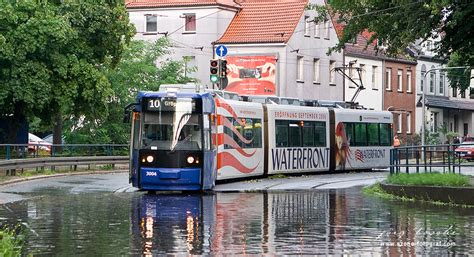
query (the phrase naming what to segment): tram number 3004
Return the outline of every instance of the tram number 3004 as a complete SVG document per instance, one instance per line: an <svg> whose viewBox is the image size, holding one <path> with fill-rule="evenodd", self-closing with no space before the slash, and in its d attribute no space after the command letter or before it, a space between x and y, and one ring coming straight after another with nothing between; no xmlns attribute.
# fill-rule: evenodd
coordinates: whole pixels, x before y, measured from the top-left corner
<svg viewBox="0 0 474 257"><path fill-rule="evenodd" d="M146 174L146 176L157 176L157 172L151 171L147 171Z"/></svg>

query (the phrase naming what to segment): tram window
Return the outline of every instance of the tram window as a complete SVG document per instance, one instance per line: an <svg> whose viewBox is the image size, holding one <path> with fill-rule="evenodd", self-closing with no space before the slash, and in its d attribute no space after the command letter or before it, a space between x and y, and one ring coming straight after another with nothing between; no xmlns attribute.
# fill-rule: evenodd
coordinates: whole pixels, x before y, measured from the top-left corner
<svg viewBox="0 0 474 257"><path fill-rule="evenodd" d="M354 126L355 136L355 140L354 145L357 146L367 146L367 124L363 123L355 123Z"/></svg>
<svg viewBox="0 0 474 257"><path fill-rule="evenodd" d="M262 146L262 128L261 119L253 119L253 136L254 134L252 145L255 148L261 148Z"/></svg>
<svg viewBox="0 0 474 257"><path fill-rule="evenodd" d="M349 144L350 145L354 145L355 141L354 132L354 123L344 123L346 136L347 140Z"/></svg>
<svg viewBox="0 0 474 257"><path fill-rule="evenodd" d="M227 118L232 125L235 129L236 134L231 128L224 126L224 133L234 140L236 144L243 148L262 148L262 134L261 119L240 118L236 119L231 118ZM231 142L224 142L224 149L233 149L232 145L227 143ZM251 141L248 143L242 142L242 138Z"/></svg>
<svg viewBox="0 0 474 257"><path fill-rule="evenodd" d="M368 124L367 125L368 145L371 146L376 146L380 145L379 140L379 127L377 123L370 123Z"/></svg>
<svg viewBox="0 0 474 257"><path fill-rule="evenodd" d="M301 128L299 123L301 122L297 121L290 121L289 124L289 146L293 147L297 147L301 146Z"/></svg>
<svg viewBox="0 0 474 257"><path fill-rule="evenodd" d="M134 112L133 115L133 149L139 149L140 145L139 143L140 127L140 113Z"/></svg>
<svg viewBox="0 0 474 257"><path fill-rule="evenodd" d="M278 147L288 147L288 121L282 120L277 120L276 119L275 124L276 130L275 128L276 145Z"/></svg>
<svg viewBox="0 0 474 257"><path fill-rule="evenodd" d="M392 139L391 132L392 130L390 124L379 124L380 126L380 145L383 146L391 146L392 144Z"/></svg>
<svg viewBox="0 0 474 257"><path fill-rule="evenodd" d="M252 148L253 146L254 131L253 128L253 121L252 119L248 119L242 118L241 120L243 121L244 125L242 131L243 138L248 141L250 142L248 143L242 142L242 147L245 148Z"/></svg>
<svg viewBox="0 0 474 257"><path fill-rule="evenodd" d="M326 123L324 122L314 122L315 124L315 146L326 146Z"/></svg>
<svg viewBox="0 0 474 257"><path fill-rule="evenodd" d="M305 121L303 125L303 146L313 146L315 145L315 141L314 139L315 135L314 126L314 122L309 121Z"/></svg>
<svg viewBox="0 0 474 257"><path fill-rule="evenodd" d="M224 126L224 134L231 138L236 139L236 137L233 132L232 129L227 126ZM229 121L229 124L231 124L235 126L235 124L239 124L232 118L228 117L223 117ZM226 140L224 138L224 149L233 149L233 147L231 145L227 144ZM238 142L237 140L236 142Z"/></svg>
<svg viewBox="0 0 474 257"><path fill-rule="evenodd" d="M211 148L211 122L209 118L209 115L203 115L203 139L204 145L203 149L206 150L210 150Z"/></svg>

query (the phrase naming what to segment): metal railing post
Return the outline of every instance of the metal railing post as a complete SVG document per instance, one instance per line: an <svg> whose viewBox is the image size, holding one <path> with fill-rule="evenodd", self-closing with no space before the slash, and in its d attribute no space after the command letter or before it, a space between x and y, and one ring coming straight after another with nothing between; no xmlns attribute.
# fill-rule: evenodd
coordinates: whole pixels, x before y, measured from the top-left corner
<svg viewBox="0 0 474 257"><path fill-rule="evenodd" d="M408 175L409 171L409 167L408 164L409 166L408 153L408 147L406 147L405 150L406 168L406 172Z"/></svg>
<svg viewBox="0 0 474 257"><path fill-rule="evenodd" d="M390 152L390 172L391 174L395 173L395 167L396 163L395 162L395 151L396 151L395 149L391 149Z"/></svg>
<svg viewBox="0 0 474 257"><path fill-rule="evenodd" d="M417 149L415 154L416 156L416 173L419 173L419 158L420 156L419 149Z"/></svg>
<svg viewBox="0 0 474 257"><path fill-rule="evenodd" d="M426 174L427 170L426 155L426 146L422 146L423 155L424 167L424 171Z"/></svg>

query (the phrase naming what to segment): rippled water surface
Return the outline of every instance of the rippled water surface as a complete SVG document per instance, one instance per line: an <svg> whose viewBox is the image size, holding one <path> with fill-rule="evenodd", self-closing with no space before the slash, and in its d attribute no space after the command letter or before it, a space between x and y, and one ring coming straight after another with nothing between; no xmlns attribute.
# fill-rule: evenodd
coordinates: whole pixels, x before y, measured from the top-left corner
<svg viewBox="0 0 474 257"><path fill-rule="evenodd" d="M176 195L166 194L150 195L142 193L92 193L62 194L60 189L38 192L29 195L29 199L0 206L1 225L14 225L20 222L27 236L25 252L36 255L83 256L151 255L169 253L192 254L322 254L373 254L378 255L423 254L436 255L459 254L474 255L473 209L383 200L363 195L360 187L339 190L269 193L223 193L200 195Z"/></svg>

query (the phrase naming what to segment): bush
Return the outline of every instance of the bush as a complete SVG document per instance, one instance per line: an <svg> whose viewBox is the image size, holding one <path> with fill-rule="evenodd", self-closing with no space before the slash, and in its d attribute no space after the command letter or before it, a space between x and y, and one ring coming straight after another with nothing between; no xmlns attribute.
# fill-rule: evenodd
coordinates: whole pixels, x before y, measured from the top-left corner
<svg viewBox="0 0 474 257"><path fill-rule="evenodd" d="M0 230L0 256L8 257L19 256L21 255L22 245L23 245L23 241L21 236L17 236L14 231L7 228L5 229Z"/></svg>

